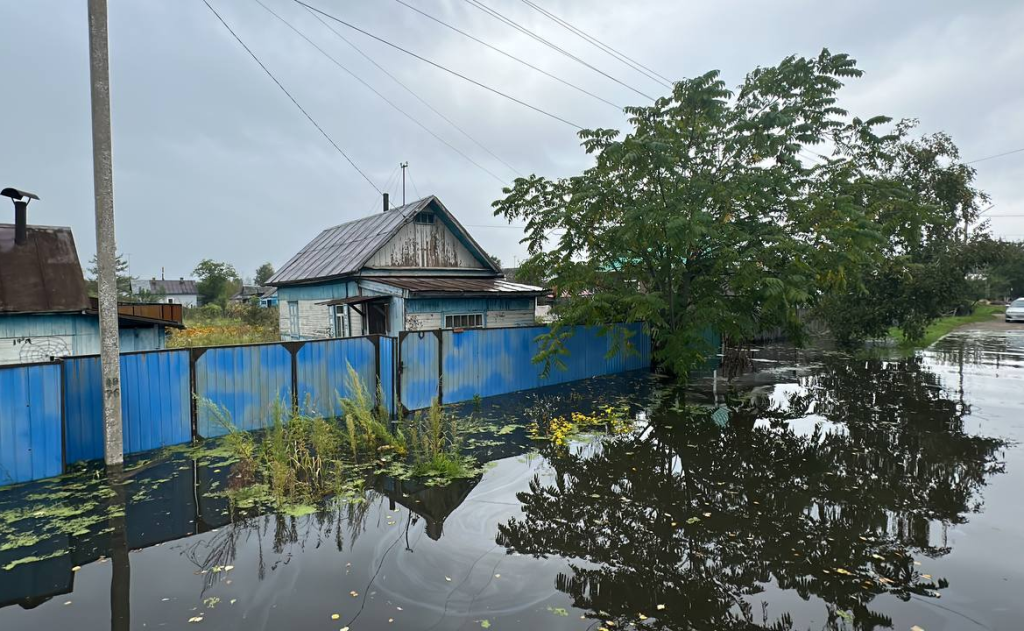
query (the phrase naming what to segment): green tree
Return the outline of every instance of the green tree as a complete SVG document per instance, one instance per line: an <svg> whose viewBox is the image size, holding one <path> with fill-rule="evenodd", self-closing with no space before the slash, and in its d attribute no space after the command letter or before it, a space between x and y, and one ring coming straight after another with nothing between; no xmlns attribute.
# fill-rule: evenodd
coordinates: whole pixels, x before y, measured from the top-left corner
<svg viewBox="0 0 1024 631"><path fill-rule="evenodd" d="M131 278L128 273L129 269L129 264L123 254L117 254L116 258L115 269L117 292L119 300L130 300L133 298L131 285ZM88 271L89 276L86 283L89 294L93 296L97 296L98 263L96 254L90 260Z"/></svg>
<svg viewBox="0 0 1024 631"><path fill-rule="evenodd" d="M971 310L976 295L968 275L1000 255L990 238L985 224L971 232L988 197L974 186L975 169L961 163L958 149L949 136L941 133L910 139L916 121L901 121L879 147L868 148L840 145L843 157L861 176L845 192L858 198L864 209L864 217L883 238L873 256L860 265L847 270L850 291L833 293L820 302L818 312L841 344L854 344L865 338L884 336L891 325L899 326L908 340L920 338L931 321L944 315Z"/></svg>
<svg viewBox="0 0 1024 631"><path fill-rule="evenodd" d="M193 275L198 279L197 289L201 304L215 304L223 309L226 305L227 301L237 288L240 280L235 268L229 264L208 259L203 259L193 271Z"/></svg>
<svg viewBox="0 0 1024 631"><path fill-rule="evenodd" d="M733 94L716 71L676 83L672 94L649 106L626 108L633 130L622 138L612 129L581 130L582 145L596 164L577 176L555 180L534 176L518 179L494 205L496 215L525 221L529 259L522 264L523 277L545 277L564 299L557 308L559 319L544 340L538 360L555 360L564 350L564 326L640 320L649 324L655 344L655 359L680 374L714 350L704 341L710 328L739 343L770 327L782 327L797 336L801 328L800 308L812 303L822 293L845 289L845 270L867 258L880 238L855 197L836 193L850 189L860 176L847 157L822 160L804 150L828 142L846 141L845 151L866 155L884 148L884 140L872 132L889 118L851 119L835 103L844 80L861 76L854 59L825 50L815 58L788 57L775 67L754 69Z"/></svg>
<svg viewBox="0 0 1024 631"><path fill-rule="evenodd" d="M259 286L264 286L268 280L272 277L275 272L274 268L270 262L266 262L258 267L254 279L255 284Z"/></svg>

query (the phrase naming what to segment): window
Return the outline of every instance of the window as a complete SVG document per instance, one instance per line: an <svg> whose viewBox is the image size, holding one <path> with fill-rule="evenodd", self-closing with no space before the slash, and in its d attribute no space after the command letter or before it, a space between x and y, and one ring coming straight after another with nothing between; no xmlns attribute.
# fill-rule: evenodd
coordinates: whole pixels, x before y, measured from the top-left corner
<svg viewBox="0 0 1024 631"><path fill-rule="evenodd" d="M420 224L433 224L435 220L435 215L431 212L418 212L414 219L414 222Z"/></svg>
<svg viewBox="0 0 1024 631"><path fill-rule="evenodd" d="M335 326L334 331L335 337L347 338L352 336L348 326L349 320L347 316L347 306L337 305L339 306L334 307L334 320Z"/></svg>
<svg viewBox="0 0 1024 631"><path fill-rule="evenodd" d="M445 328L449 329L458 328L478 328L483 326L483 314L478 313L474 314L445 315Z"/></svg>
<svg viewBox="0 0 1024 631"><path fill-rule="evenodd" d="M288 301L289 332L293 336L299 336L299 306L297 301Z"/></svg>

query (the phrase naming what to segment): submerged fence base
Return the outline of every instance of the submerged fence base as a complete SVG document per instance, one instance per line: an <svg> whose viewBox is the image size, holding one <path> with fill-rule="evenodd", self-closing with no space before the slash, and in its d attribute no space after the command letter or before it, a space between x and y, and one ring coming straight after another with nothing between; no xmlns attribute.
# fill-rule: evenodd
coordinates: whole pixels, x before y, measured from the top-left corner
<svg viewBox="0 0 1024 631"><path fill-rule="evenodd" d="M379 388L384 406L393 414L428 407L435 398L447 404L650 367L650 339L641 324L614 325L615 335L629 343L622 347L595 327L573 327L565 343L568 353L558 358L565 365L547 370L532 361L541 349L538 338L549 330L545 327L424 331L402 333L398 339L383 336L127 353L121 355L122 409L125 454L135 453L226 434L227 428L217 419L212 407L226 411L234 425L245 430L262 429L272 422L271 411L278 404L318 415L333 416L338 412L338 398L350 395L349 366L372 394ZM102 414L100 361L97 356L68 357L56 362L0 367L0 486L60 475L68 463L103 458Z"/></svg>

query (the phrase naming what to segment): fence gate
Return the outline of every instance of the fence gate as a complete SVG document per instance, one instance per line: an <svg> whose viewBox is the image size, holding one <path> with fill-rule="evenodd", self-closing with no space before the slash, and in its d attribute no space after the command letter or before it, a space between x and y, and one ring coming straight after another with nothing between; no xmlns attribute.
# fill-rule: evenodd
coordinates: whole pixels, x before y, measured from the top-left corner
<svg viewBox="0 0 1024 631"><path fill-rule="evenodd" d="M441 374L441 330L435 331L416 331L400 333L399 398L404 411L422 409L430 406L433 399L440 396Z"/></svg>

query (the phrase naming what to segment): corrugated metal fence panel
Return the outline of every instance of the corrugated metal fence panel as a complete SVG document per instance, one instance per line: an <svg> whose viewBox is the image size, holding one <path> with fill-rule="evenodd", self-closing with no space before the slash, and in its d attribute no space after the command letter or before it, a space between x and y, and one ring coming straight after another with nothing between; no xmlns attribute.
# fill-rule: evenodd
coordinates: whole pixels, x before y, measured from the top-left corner
<svg viewBox="0 0 1024 631"><path fill-rule="evenodd" d="M615 344L614 332L603 336L598 327L574 327L564 342L568 354L559 357L565 365L564 370L553 363L547 375L543 375L544 365L533 363L533 358L542 350L537 338L548 331L548 327L532 327L493 329L472 329L459 332L444 330L442 339L444 403L453 403L470 400L475 396L487 397L584 379L592 377L648 368L650 364L650 339L640 323L624 325L630 335L628 342L633 348L620 347L615 354L608 356ZM409 360L403 355L404 369L409 370ZM416 409L407 402L407 408Z"/></svg>
<svg viewBox="0 0 1024 631"><path fill-rule="evenodd" d="M16 483L60 475L63 471L61 393L61 369L59 364L40 364L0 369L0 484Z"/></svg>
<svg viewBox="0 0 1024 631"><path fill-rule="evenodd" d="M543 326L501 329L472 329L459 332L448 330L443 331L443 375L444 403L452 403L470 400L476 395L484 397L535 388L541 386L540 369L531 362L537 351L535 338L546 330ZM408 361L403 356L403 360L408 366Z"/></svg>
<svg viewBox="0 0 1024 631"><path fill-rule="evenodd" d="M124 453L134 453L191 442L189 364L189 352L185 350L121 355L122 420Z"/></svg>
<svg viewBox="0 0 1024 631"><path fill-rule="evenodd" d="M102 420L102 384L99 357L75 357L63 359L64 381L66 459L68 463L104 458L104 446Z"/></svg>
<svg viewBox="0 0 1024 631"><path fill-rule="evenodd" d="M350 393L348 378L348 365L354 369L372 399L376 388L376 348L368 337L305 342L296 355L299 408L305 412L331 417L339 415L338 397L348 397Z"/></svg>
<svg viewBox="0 0 1024 631"><path fill-rule="evenodd" d="M191 441L189 362L188 350L121 355L121 377L123 448L125 453L136 453ZM62 361L64 374L66 458L69 463L103 458L104 453L102 409L102 381L100 360L96 356L66 358Z"/></svg>
<svg viewBox="0 0 1024 631"><path fill-rule="evenodd" d="M409 410L422 409L430 406L432 401L439 394L439 338L434 330L433 331L411 332L401 338L400 347L401 403Z"/></svg>
<svg viewBox="0 0 1024 631"><path fill-rule="evenodd" d="M211 404L227 412L228 420L238 429L255 430L267 427L272 423L273 408L279 402L287 409L291 404L291 354L282 344L211 348L205 351L195 362L198 432L204 438L225 435L228 431L210 408Z"/></svg>
<svg viewBox="0 0 1024 631"><path fill-rule="evenodd" d="M379 379L384 396L384 404L392 416L397 415L395 394L397 359L397 339L389 337L379 337L380 369Z"/></svg>

